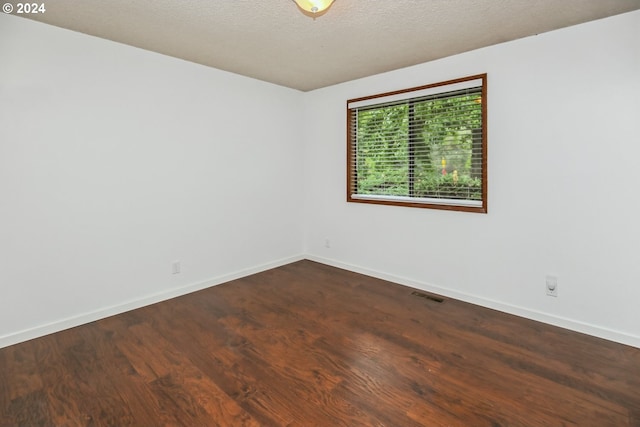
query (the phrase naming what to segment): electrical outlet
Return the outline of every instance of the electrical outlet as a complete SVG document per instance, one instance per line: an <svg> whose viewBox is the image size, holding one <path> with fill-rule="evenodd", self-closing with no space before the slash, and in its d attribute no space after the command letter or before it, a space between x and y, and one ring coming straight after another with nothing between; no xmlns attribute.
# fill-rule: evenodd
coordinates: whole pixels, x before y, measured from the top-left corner
<svg viewBox="0 0 640 427"><path fill-rule="evenodd" d="M179 274L181 271L181 265L180 261L175 261L171 263L171 268L172 274Z"/></svg>
<svg viewBox="0 0 640 427"><path fill-rule="evenodd" d="M329 248L331 247L331 243L329 238L325 238L325 244L324 242L325 248Z"/></svg>
<svg viewBox="0 0 640 427"><path fill-rule="evenodd" d="M557 297L558 295L558 280L557 276L547 275L546 278L546 293L548 296Z"/></svg>

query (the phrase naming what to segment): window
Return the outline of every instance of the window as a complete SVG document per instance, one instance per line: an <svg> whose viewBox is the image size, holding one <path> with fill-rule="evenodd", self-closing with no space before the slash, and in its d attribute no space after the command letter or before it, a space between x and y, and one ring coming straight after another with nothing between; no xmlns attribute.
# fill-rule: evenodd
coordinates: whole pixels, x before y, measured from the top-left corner
<svg viewBox="0 0 640 427"><path fill-rule="evenodd" d="M348 125L348 158L347 201L353 202L385 204L487 213L486 74L475 76L355 99L347 101Z"/></svg>

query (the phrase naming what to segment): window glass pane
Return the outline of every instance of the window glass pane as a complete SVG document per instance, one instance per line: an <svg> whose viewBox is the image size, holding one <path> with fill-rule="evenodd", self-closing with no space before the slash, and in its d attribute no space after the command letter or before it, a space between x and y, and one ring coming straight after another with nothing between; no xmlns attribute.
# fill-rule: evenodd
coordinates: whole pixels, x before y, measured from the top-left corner
<svg viewBox="0 0 640 427"><path fill-rule="evenodd" d="M408 195L408 166L407 162L408 128L407 105L399 105L366 110L358 112L357 125L357 190L359 194L379 194L404 196Z"/></svg>
<svg viewBox="0 0 640 427"><path fill-rule="evenodd" d="M432 197L439 198L481 200L482 183L481 178L481 151L482 117L480 92L425 101L416 103L412 129L410 137L415 147L415 174L414 197Z"/></svg>

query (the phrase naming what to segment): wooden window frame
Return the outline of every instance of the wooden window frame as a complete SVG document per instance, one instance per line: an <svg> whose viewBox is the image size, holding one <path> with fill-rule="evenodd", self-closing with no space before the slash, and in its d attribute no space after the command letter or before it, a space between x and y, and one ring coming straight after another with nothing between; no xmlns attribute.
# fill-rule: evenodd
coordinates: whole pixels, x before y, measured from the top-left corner
<svg viewBox="0 0 640 427"><path fill-rule="evenodd" d="M457 211L480 213L487 213L488 180L487 173L488 156L487 139L487 73L476 75L405 89L347 100L347 202L411 207ZM387 200L383 198L378 199L374 196L368 198L364 196L354 197L355 184L357 180L356 175L356 165L354 155L356 142L351 139L355 134L353 113L355 109L348 106L357 102L373 100L379 98L408 94L433 88L467 82L473 80L481 80L481 114L482 124L481 147L481 184L482 194L480 206L467 206L443 203L433 203L411 200L411 196L406 197L407 200ZM408 173L412 175L412 169L410 164ZM413 179L410 179L410 189L413 185ZM407 101L411 101L413 97L407 96ZM410 153L412 144L408 146Z"/></svg>

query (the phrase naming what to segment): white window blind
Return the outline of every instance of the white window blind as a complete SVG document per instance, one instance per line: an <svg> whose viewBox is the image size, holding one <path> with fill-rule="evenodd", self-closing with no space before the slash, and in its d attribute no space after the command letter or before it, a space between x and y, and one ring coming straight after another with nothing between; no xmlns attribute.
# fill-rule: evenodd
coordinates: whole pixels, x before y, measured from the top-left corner
<svg viewBox="0 0 640 427"><path fill-rule="evenodd" d="M486 212L486 74L410 89L347 101L348 121L348 201L404 205Z"/></svg>

